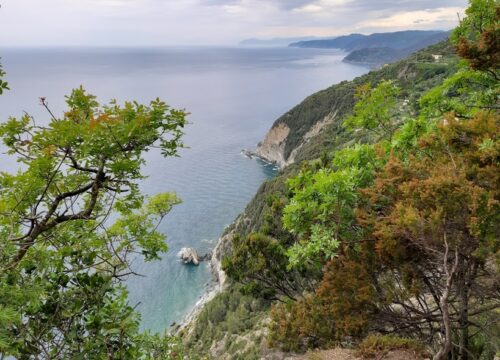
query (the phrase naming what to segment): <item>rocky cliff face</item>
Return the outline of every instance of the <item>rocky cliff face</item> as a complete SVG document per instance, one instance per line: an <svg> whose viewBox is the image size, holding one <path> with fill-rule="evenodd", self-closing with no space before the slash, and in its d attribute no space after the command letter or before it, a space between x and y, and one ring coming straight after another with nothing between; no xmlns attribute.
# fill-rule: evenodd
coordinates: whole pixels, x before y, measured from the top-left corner
<svg viewBox="0 0 500 360"><path fill-rule="evenodd" d="M283 123L275 123L266 135L265 140L258 144L255 154L267 162L273 163L282 168L295 162L296 156L297 154L306 143L321 132L323 128L332 123L335 119L337 115L337 111L335 109L321 120L313 124L310 128L300 139L290 154L286 154L286 148L288 137L291 131L287 124Z"/></svg>
<svg viewBox="0 0 500 360"><path fill-rule="evenodd" d="M271 128L266 135L265 140L258 144L255 153L264 160L275 164L282 168L290 163L285 156L285 150L286 140L290 132L290 128L284 123L279 123Z"/></svg>
<svg viewBox="0 0 500 360"><path fill-rule="evenodd" d="M226 283L227 278L225 273L222 268L222 262L223 258L230 250L233 234L233 232L229 232L229 233L222 236L217 243L216 247L212 250L212 256L210 264L212 272L218 284L219 290L220 292L226 287Z"/></svg>

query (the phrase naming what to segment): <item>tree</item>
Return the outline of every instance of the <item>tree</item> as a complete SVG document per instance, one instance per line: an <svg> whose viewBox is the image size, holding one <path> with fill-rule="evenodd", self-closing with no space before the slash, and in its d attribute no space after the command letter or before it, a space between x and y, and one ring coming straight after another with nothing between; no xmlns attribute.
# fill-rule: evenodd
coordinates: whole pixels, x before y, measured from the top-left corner
<svg viewBox="0 0 500 360"><path fill-rule="evenodd" d="M456 45L458 53L466 60L472 69L486 72L496 80L499 81L498 72L498 65L500 62L500 28L499 24L500 16L500 4L495 0L470 0L470 6L466 11L467 17L461 21L459 26L455 30L453 34L453 39Z"/></svg>
<svg viewBox="0 0 500 360"><path fill-rule="evenodd" d="M114 101L102 108L93 97L79 87L66 100L68 109L61 118L56 118L43 97L40 102L47 110L51 118L47 126L40 126L33 117L12 118L0 126L0 137L11 155L17 157L21 167L15 174L0 173L0 353L13 355L21 359L36 358L58 359L75 358L102 358L117 359L151 357L153 340L139 333L139 316L127 302L125 288L119 283L134 272L128 267L130 257L142 256L148 261L157 259L167 248L164 235L157 230L158 224L179 201L173 193L165 193L150 197L142 195L137 182L143 178L140 167L144 164L143 153L158 147L164 156L175 156L180 145L186 112L173 109L157 98L147 106L130 101L121 106ZM142 343L148 344L149 348L141 347Z"/></svg>
<svg viewBox="0 0 500 360"><path fill-rule="evenodd" d="M318 288L295 303L274 308L271 326L271 340L289 349L293 341L286 336L295 336L298 348L327 345L333 340L358 340L370 332L391 333L417 338L434 347L436 360L455 358L463 360L482 356L485 350L497 352L500 298L498 278L500 204L498 160L499 152L498 80L495 73L498 68L497 43L498 13L497 1L472 0L465 19L455 33L458 51L467 61L468 65L420 98L419 117L403 121L402 110L394 108L397 91L387 82L374 89L367 85L359 89L360 96L353 115L345 121L348 128L364 127L378 134L375 157L369 162L371 169L340 160L345 166L335 166L302 173L290 181L292 197L284 212L284 225L299 235L300 243L289 252L292 263L303 264L314 259L324 264L325 258L316 255L330 255ZM310 319L322 318L327 328L312 326ZM355 158L353 149L345 149L350 159ZM336 239L335 247L327 246Z"/></svg>
<svg viewBox="0 0 500 360"><path fill-rule="evenodd" d="M344 121L344 125L349 129L353 130L361 128L374 132L379 137L387 137L391 138L398 125L396 121L395 115L398 114L396 107L400 90L392 81L382 81L376 88L372 88L370 83L362 86L358 87L356 94L357 102L353 110L353 115Z"/></svg>
<svg viewBox="0 0 500 360"><path fill-rule="evenodd" d="M315 172L307 170L301 172L297 177L290 179L288 183L292 196L288 205L284 208L283 217L284 228L298 235L299 241L287 251L291 267L299 267L307 264L321 266L329 260L336 256L338 247L357 238L358 228L354 223L355 216L354 212L358 199L357 190L371 182L375 169L380 165L374 147L369 145L358 145L337 152L331 164Z"/></svg>
<svg viewBox="0 0 500 360"><path fill-rule="evenodd" d="M488 331L474 320L480 313L489 312L494 321L493 310L500 307L497 277L498 271L495 263L500 249L498 225L500 210L500 201L498 167L499 144L496 138L499 130L498 116L480 112L473 120L465 122L458 121L451 117L436 131L422 138L419 145L428 151L404 163L393 157L377 175L374 185L363 191L367 204L359 213L359 223L369 224L370 234L365 235L375 241L375 247L385 273L390 272L395 280L383 285L381 276L375 283L379 290L380 304L391 302L398 307L380 307L380 324L386 319L394 319L393 329L411 328L424 334L441 333L443 338L435 359L446 359L454 346L453 337L460 339L457 346L460 359L466 359L469 352L470 328Z"/></svg>
<svg viewBox="0 0 500 360"><path fill-rule="evenodd" d="M498 100L499 86L498 69L500 61L500 30L499 26L500 12L500 6L496 0L470 0L470 5L466 12L467 16L452 33L451 39L457 52L464 60L459 71L421 98L420 103L422 111L421 116L428 118L440 118L448 112L454 112L455 116L465 119L471 119L478 110L499 110Z"/></svg>

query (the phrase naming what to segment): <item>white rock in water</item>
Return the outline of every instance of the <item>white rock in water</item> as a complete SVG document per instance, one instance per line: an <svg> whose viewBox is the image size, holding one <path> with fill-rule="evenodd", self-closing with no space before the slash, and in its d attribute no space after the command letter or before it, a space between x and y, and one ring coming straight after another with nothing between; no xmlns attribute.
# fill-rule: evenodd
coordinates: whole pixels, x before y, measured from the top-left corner
<svg viewBox="0 0 500 360"><path fill-rule="evenodd" d="M199 265L200 260L196 250L192 248L183 248L179 251L178 255L180 259L185 263L183 264L190 264Z"/></svg>

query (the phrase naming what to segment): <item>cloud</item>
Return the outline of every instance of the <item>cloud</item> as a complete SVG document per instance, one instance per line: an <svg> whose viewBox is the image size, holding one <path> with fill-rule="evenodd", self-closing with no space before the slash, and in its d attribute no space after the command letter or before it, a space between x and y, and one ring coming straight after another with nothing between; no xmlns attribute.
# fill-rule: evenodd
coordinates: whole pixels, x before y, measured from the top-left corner
<svg viewBox="0 0 500 360"><path fill-rule="evenodd" d="M302 7L314 1L308 0L254 0L253 3L256 4L265 4L269 5L270 4L284 10L290 10ZM241 0L200 0L200 4L204 5L213 6L236 5L246 3L249 1Z"/></svg>
<svg viewBox="0 0 500 360"><path fill-rule="evenodd" d="M390 29L403 29L412 27L413 25L424 26L440 26L440 24L453 24L457 19L457 13L461 12L464 9L457 7L449 7L445 8L441 8L421 10L397 12L397 13L391 15L376 19L367 20L361 23L362 26L367 28Z"/></svg>
<svg viewBox="0 0 500 360"><path fill-rule="evenodd" d="M466 0L230 0L10 0L2 0L0 11L0 45L5 46L80 45L117 46L135 45L148 46L160 45L237 44L241 39L259 37L331 36L357 32L389 31L403 29L450 29L457 24L456 11L463 11L467 4Z"/></svg>

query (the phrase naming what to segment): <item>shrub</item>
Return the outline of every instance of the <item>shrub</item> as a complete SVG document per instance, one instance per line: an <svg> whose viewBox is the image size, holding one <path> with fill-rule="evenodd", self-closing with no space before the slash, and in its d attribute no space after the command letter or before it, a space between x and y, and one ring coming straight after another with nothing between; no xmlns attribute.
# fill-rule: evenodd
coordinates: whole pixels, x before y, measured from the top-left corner
<svg viewBox="0 0 500 360"><path fill-rule="evenodd" d="M415 356L423 358L428 355L424 346L419 342L415 340L406 338L402 338L394 336L388 336L374 335L372 334L365 338L359 345L357 352L357 356L364 358L380 358L380 356L394 350L404 350L413 353Z"/></svg>

